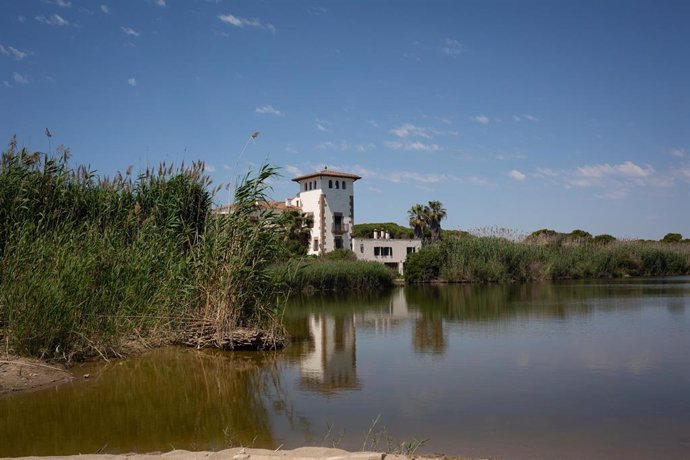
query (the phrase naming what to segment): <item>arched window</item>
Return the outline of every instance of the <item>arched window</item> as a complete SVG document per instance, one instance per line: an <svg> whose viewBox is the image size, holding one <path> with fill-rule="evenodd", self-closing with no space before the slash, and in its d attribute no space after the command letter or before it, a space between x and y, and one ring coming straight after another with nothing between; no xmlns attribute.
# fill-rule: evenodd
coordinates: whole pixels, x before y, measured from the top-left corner
<svg viewBox="0 0 690 460"><path fill-rule="evenodd" d="M342 181L342 189L346 189L346 182L344 181Z"/></svg>
<svg viewBox="0 0 690 460"><path fill-rule="evenodd" d="M309 190L312 190L312 183L310 180L309 185Z"/></svg>
<svg viewBox="0 0 690 460"><path fill-rule="evenodd" d="M336 186L336 189L339 189L339 181L337 181L335 182Z"/></svg>
<svg viewBox="0 0 690 460"><path fill-rule="evenodd" d="M308 184L306 183L304 183L304 191L307 191L308 189Z"/></svg>
<svg viewBox="0 0 690 460"><path fill-rule="evenodd" d="M313 181L313 188L314 190L317 189L317 181Z"/></svg>
<svg viewBox="0 0 690 460"><path fill-rule="evenodd" d="M332 180L329 180L329 188L333 188L333 184Z"/></svg>

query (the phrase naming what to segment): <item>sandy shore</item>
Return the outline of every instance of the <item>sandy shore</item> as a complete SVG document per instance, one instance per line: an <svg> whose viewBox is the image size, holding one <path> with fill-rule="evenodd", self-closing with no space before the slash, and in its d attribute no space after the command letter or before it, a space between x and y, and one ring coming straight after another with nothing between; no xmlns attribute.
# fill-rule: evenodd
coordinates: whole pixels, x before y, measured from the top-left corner
<svg viewBox="0 0 690 460"><path fill-rule="evenodd" d="M177 450L165 453L131 454L116 455L94 454L57 457L20 457L25 459L98 460L220 460L278 460L282 459L293 460L313 460L317 459L330 460L385 460L407 460L413 457L372 452L350 452L335 448L313 447L303 447L292 450L280 450L276 451L261 449L237 448L228 449L216 452L194 452ZM451 457L455 460L463 460L459 457Z"/></svg>
<svg viewBox="0 0 690 460"><path fill-rule="evenodd" d="M58 365L47 364L37 360L13 356L3 356L0 360L0 397L18 393L32 391L47 388L71 381L74 376L62 366Z"/></svg>

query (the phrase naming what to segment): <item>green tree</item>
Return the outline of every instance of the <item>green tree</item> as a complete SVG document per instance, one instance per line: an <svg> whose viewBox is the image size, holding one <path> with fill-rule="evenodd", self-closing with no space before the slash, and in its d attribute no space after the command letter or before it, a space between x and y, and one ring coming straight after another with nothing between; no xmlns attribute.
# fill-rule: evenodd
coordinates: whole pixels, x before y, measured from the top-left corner
<svg viewBox="0 0 690 460"><path fill-rule="evenodd" d="M676 243L681 241L683 236L679 233L668 233L662 238L661 242L666 243Z"/></svg>
<svg viewBox="0 0 690 460"><path fill-rule="evenodd" d="M426 222L431 232L431 243L441 240L441 221L446 217L447 213L445 209L440 201L429 201L428 206L425 207Z"/></svg>
<svg viewBox="0 0 690 460"><path fill-rule="evenodd" d="M426 210L424 205L418 204L414 204L408 212L410 226L414 229L414 238L418 239L422 239L424 236L425 230L427 226L427 215Z"/></svg>
<svg viewBox="0 0 690 460"><path fill-rule="evenodd" d="M284 212L281 217L281 222L284 228L284 243L291 255L299 256L306 255L311 237L310 231L313 225L313 217L309 214L304 213L296 209L291 209Z"/></svg>

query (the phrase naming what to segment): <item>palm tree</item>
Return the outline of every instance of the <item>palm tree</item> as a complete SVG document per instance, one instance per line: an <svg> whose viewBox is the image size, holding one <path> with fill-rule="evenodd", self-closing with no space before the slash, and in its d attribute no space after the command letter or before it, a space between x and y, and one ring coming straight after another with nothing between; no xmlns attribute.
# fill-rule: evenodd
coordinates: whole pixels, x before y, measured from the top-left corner
<svg viewBox="0 0 690 460"><path fill-rule="evenodd" d="M441 221L446 217L447 213L445 209L440 201L429 201L428 206L424 207L427 224L431 232L431 243L441 240Z"/></svg>
<svg viewBox="0 0 690 460"><path fill-rule="evenodd" d="M414 229L414 238L418 239L422 239L424 237L424 233L426 226L427 221L426 218L425 206L418 204L414 204L408 212L410 226Z"/></svg>

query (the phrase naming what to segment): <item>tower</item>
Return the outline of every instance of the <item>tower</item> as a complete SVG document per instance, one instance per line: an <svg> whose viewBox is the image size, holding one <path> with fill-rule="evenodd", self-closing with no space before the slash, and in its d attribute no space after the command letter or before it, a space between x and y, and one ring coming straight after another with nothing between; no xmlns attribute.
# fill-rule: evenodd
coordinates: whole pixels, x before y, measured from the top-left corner
<svg viewBox="0 0 690 460"><path fill-rule="evenodd" d="M323 170L291 179L299 184L300 190L296 198L303 212L312 215L314 224L311 230L311 239L308 254L313 255L318 255L338 249L352 249L352 227L354 223L354 182L362 177L352 174L325 169Z"/></svg>

